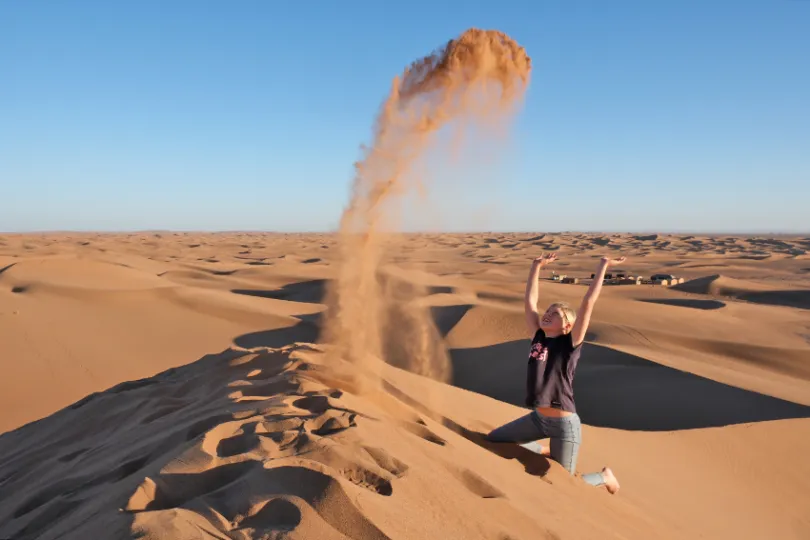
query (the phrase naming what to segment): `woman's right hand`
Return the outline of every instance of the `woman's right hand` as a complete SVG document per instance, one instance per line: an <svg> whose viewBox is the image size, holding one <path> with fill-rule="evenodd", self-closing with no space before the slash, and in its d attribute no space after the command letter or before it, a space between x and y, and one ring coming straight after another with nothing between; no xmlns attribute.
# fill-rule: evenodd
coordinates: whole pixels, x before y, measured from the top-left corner
<svg viewBox="0 0 810 540"><path fill-rule="evenodd" d="M603 257L601 260L601 264L608 268L620 265L624 263L627 259L626 257L622 256L623 257L615 258Z"/></svg>
<svg viewBox="0 0 810 540"><path fill-rule="evenodd" d="M534 265L540 267L544 267L552 262L557 261L557 253L551 253L550 254L546 254L540 257L535 258L533 262Z"/></svg>

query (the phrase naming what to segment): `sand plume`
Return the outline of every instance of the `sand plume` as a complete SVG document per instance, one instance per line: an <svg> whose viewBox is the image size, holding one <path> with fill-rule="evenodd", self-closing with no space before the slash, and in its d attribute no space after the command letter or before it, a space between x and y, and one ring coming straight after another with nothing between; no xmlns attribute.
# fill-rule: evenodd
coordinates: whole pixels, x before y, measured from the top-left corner
<svg viewBox="0 0 810 540"><path fill-rule="evenodd" d="M364 150L363 159L357 163L350 202L341 219L340 228L341 269L330 295L333 308L327 324L326 339L337 346L343 357L359 364L369 357L384 357L384 350L409 350L410 370L442 379L448 372L446 360L433 342L434 328L427 311L414 301L425 294L424 288L414 284L404 287L392 285L399 293L388 295L392 284L381 285L381 274L385 253L400 225L397 215L403 196L426 187L410 173L414 164L434 145L439 130L458 128L472 120L495 126L505 123L522 97L529 79L531 61L522 47L501 32L471 29L430 55L411 64L392 84L390 93L383 104L376 120L372 145Z"/></svg>

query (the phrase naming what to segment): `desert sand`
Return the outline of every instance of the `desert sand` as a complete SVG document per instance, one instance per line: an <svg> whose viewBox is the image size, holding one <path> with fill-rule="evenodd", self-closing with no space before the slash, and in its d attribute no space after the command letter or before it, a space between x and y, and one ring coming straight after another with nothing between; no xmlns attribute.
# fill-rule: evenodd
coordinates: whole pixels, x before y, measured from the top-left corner
<svg viewBox="0 0 810 540"><path fill-rule="evenodd" d="M406 234L379 263L396 280L423 286L437 337L451 365L444 382L413 373L412 366L396 354L364 368L335 356L322 334L327 292L338 275L338 235L148 232L127 234L0 235L0 538L28 539L103 538L479 538L504 539L627 538L809 538L810 530L810 238L608 234ZM560 255L554 271L587 279L602 254L626 254L629 273L672 273L687 280L678 286L606 285L595 313L574 388L585 431L579 472L611 466L623 485L615 497L570 475L557 464L515 446L486 444L482 434L520 414L529 337L522 316L522 291L531 258L553 250ZM540 301L578 301L586 286L543 280Z"/></svg>

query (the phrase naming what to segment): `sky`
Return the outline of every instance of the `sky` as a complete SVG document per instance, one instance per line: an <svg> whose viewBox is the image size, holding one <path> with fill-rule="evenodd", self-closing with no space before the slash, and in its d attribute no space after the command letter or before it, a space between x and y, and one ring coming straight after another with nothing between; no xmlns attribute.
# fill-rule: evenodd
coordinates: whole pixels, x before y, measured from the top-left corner
<svg viewBox="0 0 810 540"><path fill-rule="evenodd" d="M431 160L432 202L429 209L407 208L406 227L460 231L609 231L810 232L810 0L526 0L498 4L492 1L388 2L149 0L131 2L42 0L34 2L0 1L0 231L79 230L209 230L334 231L349 198L354 163L371 139L374 117L394 78L409 64L471 27L502 30L525 47L533 62L532 80L507 140L491 141L493 159L473 168ZM469 151L474 164L480 146Z"/></svg>

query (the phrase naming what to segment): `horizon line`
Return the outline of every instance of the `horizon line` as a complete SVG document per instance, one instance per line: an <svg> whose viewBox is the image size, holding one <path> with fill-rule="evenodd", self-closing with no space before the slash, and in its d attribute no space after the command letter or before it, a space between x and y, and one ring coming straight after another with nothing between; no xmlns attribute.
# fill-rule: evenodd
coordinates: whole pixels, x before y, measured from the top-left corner
<svg viewBox="0 0 810 540"><path fill-rule="evenodd" d="M617 230L557 230L553 231L533 230L505 230L491 229L487 230L430 230L384 231L385 234L423 235L438 234L458 235L465 234L546 234L551 235L574 234L604 235L623 234L648 235L692 235L713 236L722 235L731 236L754 235L789 236L810 236L810 230L805 231L797 230L714 230L677 229L663 230ZM285 234L291 235L322 234L330 235L340 233L338 229L324 230L284 230L262 229L157 229L53 229L10 231L0 231L0 235L37 235L60 234L159 234L163 233L174 234Z"/></svg>

